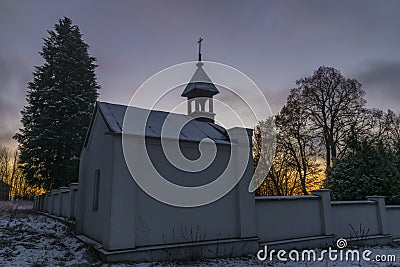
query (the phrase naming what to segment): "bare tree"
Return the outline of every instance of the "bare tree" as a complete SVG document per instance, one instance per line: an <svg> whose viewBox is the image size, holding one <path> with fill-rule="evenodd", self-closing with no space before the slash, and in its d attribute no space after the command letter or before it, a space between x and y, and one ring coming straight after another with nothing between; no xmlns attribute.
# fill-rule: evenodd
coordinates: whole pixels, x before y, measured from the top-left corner
<svg viewBox="0 0 400 267"><path fill-rule="evenodd" d="M10 159L10 154L9 150L5 147L1 147L0 150L0 180L6 182L9 176L9 171L10 171L9 167Z"/></svg>
<svg viewBox="0 0 400 267"><path fill-rule="evenodd" d="M363 115L358 118L357 122L357 126L352 129L352 136L362 140L368 141L370 143L380 144L384 145L387 149L393 149L400 140L400 114L398 117L393 111L389 110L387 112L374 108L372 109L366 109Z"/></svg>
<svg viewBox="0 0 400 267"><path fill-rule="evenodd" d="M277 145L275 157L269 173L260 174L260 178L266 178L257 193L261 195L282 195L307 194L311 188L322 186L321 175L322 165L325 160L325 170L328 171L336 161L344 156L351 147L349 138L359 137L370 142L381 143L391 148L400 146L400 115L398 116L392 111L384 112L378 109L365 109L365 92L361 89L361 85L357 80L344 78L338 70L330 67L320 66L313 75L296 81L298 87L291 90L286 103L278 115L259 124L255 131L254 146L254 160L265 160L263 156L265 149L264 145L259 145L261 129L267 129L272 119L275 123L277 130Z"/></svg>
<svg viewBox="0 0 400 267"><path fill-rule="evenodd" d="M253 141L253 153L255 166L259 160L268 160L271 153L271 143L261 144L261 135L270 132L273 120L276 124L277 136L275 155L269 172L258 173L259 179L265 179L255 194L260 195L293 195L308 194L309 188L315 187L319 177L319 165L316 160L315 153L316 149L311 138L307 134L305 124L306 117L297 108L300 107L294 99L288 98L288 103L275 118L269 118L265 121L261 121L255 130ZM323 181L319 181L321 185Z"/></svg>
<svg viewBox="0 0 400 267"><path fill-rule="evenodd" d="M35 187L29 186L26 181L26 180L21 171L18 167L18 157L19 155L17 150L12 152L11 150L4 146L0 147L0 180L7 184L11 186L10 196L21 196L32 195L44 192L43 190Z"/></svg>
<svg viewBox="0 0 400 267"><path fill-rule="evenodd" d="M383 135L383 140L387 141L389 146L393 148L396 144L400 143L400 114L396 115L392 110L388 110L384 115L383 119L384 129L385 131Z"/></svg>
<svg viewBox="0 0 400 267"><path fill-rule="evenodd" d="M287 102L276 117L276 123L278 131L278 145L285 154L286 155L286 159L293 167L295 172L295 176L298 177L301 186L302 194L307 195L308 193L307 187L308 180L310 180L314 177L319 175L320 170L317 160L318 152L317 154L318 148L310 133L308 113L304 107L303 100L296 90L292 90L287 99Z"/></svg>
<svg viewBox="0 0 400 267"><path fill-rule="evenodd" d="M356 79L347 79L336 69L331 67L321 66L316 70L312 76L296 80L297 88L293 90L303 98L303 103L311 121L311 129L320 140L324 146L325 153L326 169L330 168L343 147L343 145L350 129L357 121L357 119L364 111L363 107L366 102L364 98L365 92L361 89L361 85Z"/></svg>

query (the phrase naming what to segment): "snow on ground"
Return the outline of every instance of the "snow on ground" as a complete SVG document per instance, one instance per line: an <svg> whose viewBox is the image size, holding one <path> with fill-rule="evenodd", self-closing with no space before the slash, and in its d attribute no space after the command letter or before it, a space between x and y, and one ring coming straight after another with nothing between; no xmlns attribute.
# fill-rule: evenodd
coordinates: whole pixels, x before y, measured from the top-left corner
<svg viewBox="0 0 400 267"><path fill-rule="evenodd" d="M14 202L8 202L0 201L0 266L106 266L122 267L129 266L147 267L160 266L196 266L200 267L211 266L276 266L280 267L301 266L307 267L332 266L400 266L400 248L386 246L369 248L365 247L360 249L369 249L374 253L371 255L396 255L396 263L360 262L330 262L326 260L319 262L279 262L275 257L272 262L268 261L259 262L253 254L253 256L230 259L213 259L188 262L164 263L150 263L132 264L126 263L112 264L102 263L95 255L93 248L89 245L85 244L73 237L71 228L60 222L44 215L35 213L32 209L32 203L24 201Z"/></svg>
<svg viewBox="0 0 400 267"><path fill-rule="evenodd" d="M1 201L0 199L0 212L3 211L7 211L15 209L22 210L32 210L33 208L33 202L29 201L20 200L12 201Z"/></svg>
<svg viewBox="0 0 400 267"><path fill-rule="evenodd" d="M58 266L84 264L92 263L87 255L87 246L80 242L71 235L71 229L59 222L45 216L35 213L32 209L31 203L23 202L12 202L4 203L0 203L0 266Z"/></svg>

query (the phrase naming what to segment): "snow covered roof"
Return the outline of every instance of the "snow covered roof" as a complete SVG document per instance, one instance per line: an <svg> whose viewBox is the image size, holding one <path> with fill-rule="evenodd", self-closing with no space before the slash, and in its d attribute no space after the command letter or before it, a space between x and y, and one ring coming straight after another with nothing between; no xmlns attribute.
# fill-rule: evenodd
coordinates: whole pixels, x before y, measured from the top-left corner
<svg viewBox="0 0 400 267"><path fill-rule="evenodd" d="M149 112L150 113L147 119L146 126L146 136L150 137L161 138L161 130L164 122L168 115L168 120L172 120L172 124L174 121L181 123L182 121L186 124L181 130L179 139L183 141L200 141L205 138L211 138L215 143L230 144L229 138L226 129L214 123L199 121L188 115L167 112L155 110ZM99 111L104 119L107 126L112 133L121 134L125 114L127 106L102 102L97 102L95 110ZM147 116L148 110L135 107L129 107L130 111L128 112L133 112L139 117ZM138 128L143 126L138 125ZM89 128L89 135L91 130Z"/></svg>
<svg viewBox="0 0 400 267"><path fill-rule="evenodd" d="M209 77L202 67L203 63L200 62L195 65L198 67L195 72L190 81L184 90L181 96L190 98L197 97L212 96L218 94L219 92L218 90Z"/></svg>

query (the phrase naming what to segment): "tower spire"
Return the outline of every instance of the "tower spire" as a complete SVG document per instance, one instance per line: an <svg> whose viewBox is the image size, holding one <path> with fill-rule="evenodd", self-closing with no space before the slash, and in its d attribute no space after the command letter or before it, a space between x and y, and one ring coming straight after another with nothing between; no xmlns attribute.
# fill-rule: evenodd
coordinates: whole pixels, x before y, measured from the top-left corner
<svg viewBox="0 0 400 267"><path fill-rule="evenodd" d="M201 62L202 61L201 58L201 43L203 40L200 36L198 43L197 41L198 47L198 61Z"/></svg>
<svg viewBox="0 0 400 267"><path fill-rule="evenodd" d="M198 61L200 61L196 63L197 68L195 72L187 85L181 95L182 97L186 97L187 99L188 114L195 118L196 120L209 122L214 123L214 119L215 115L213 108L213 96L219 93L218 89L213 83L203 68L204 63L201 60L201 42L204 40L200 37L198 42L199 48L199 56Z"/></svg>

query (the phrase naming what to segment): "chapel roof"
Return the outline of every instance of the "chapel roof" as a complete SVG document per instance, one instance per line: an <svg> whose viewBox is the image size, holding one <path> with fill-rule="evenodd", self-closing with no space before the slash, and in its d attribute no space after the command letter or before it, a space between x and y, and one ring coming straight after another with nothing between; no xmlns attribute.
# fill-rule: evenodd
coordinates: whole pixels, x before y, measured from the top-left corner
<svg viewBox="0 0 400 267"><path fill-rule="evenodd" d="M150 137L161 138L161 129L168 115L168 119L174 126L174 123L179 124L184 126L180 132L179 140L186 141L200 141L205 138L209 138L217 143L230 144L228 135L226 129L214 123L195 120L192 116L181 114L155 110L150 111L145 109L129 106L129 112L138 118L138 120L146 121L146 127L145 133L146 137ZM121 134L126 111L128 107L124 105L115 104L103 102L97 102L96 107L103 117L107 126L112 133ZM138 128L142 126L138 123ZM137 132L140 133L140 128Z"/></svg>

